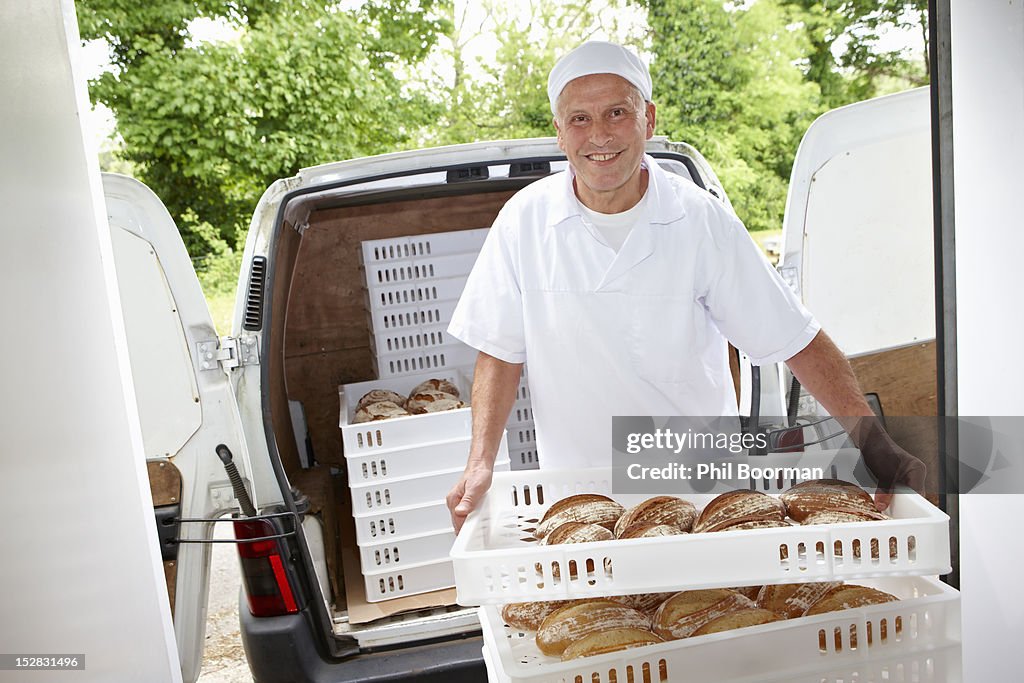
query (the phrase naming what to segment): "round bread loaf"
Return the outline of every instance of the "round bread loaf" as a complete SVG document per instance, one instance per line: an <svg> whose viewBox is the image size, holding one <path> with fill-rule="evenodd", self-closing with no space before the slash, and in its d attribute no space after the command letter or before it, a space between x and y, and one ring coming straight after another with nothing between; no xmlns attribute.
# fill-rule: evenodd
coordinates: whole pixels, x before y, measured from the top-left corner
<svg viewBox="0 0 1024 683"><path fill-rule="evenodd" d="M853 584L837 586L824 594L807 609L803 616L811 616L831 612L857 608L877 604L882 604L898 600L895 596L873 588Z"/></svg>
<svg viewBox="0 0 1024 683"><path fill-rule="evenodd" d="M429 379L416 386L410 393L410 397L422 392L435 391L445 393L450 395L455 398L460 398L460 394L459 390L452 382L442 379Z"/></svg>
<svg viewBox="0 0 1024 683"><path fill-rule="evenodd" d="M738 490L721 494L711 501L701 512L693 526L693 532L714 532L739 523L766 520L783 522L785 518L785 509L778 499L758 491Z"/></svg>
<svg viewBox="0 0 1024 683"><path fill-rule="evenodd" d="M664 592L660 593L647 593L613 597L614 600L621 600L626 604L644 613L652 615L661 605L664 602L673 596L676 592Z"/></svg>
<svg viewBox="0 0 1024 683"><path fill-rule="evenodd" d="M649 629L650 619L639 611L610 600L603 600L563 607L548 615L542 622L536 634L536 642L538 647L545 655L560 656L569 645L592 633L623 628Z"/></svg>
<svg viewBox="0 0 1024 683"><path fill-rule="evenodd" d="M772 528L780 528L793 526L788 522L783 520L771 519L758 519L756 520L750 520L742 521L722 527L717 531L726 531L749 530Z"/></svg>
<svg viewBox="0 0 1024 683"><path fill-rule="evenodd" d="M618 538L621 540L637 538L646 538L686 534L686 532L673 525L641 522L630 526L622 531Z"/></svg>
<svg viewBox="0 0 1024 683"><path fill-rule="evenodd" d="M400 407L404 407L406 397L393 391L381 389L374 389L362 396L359 400L356 406L357 411L365 407L374 403L388 401Z"/></svg>
<svg viewBox="0 0 1024 683"><path fill-rule="evenodd" d="M540 545L568 544L610 540L614 539L613 533L605 527L595 524L580 522L567 522L550 531L546 536L539 541Z"/></svg>
<svg viewBox="0 0 1024 683"><path fill-rule="evenodd" d="M410 396L406 403L406 409L413 414L422 414L432 412L439 412L457 409L464 408L466 404L456 397L444 392L434 391L421 391Z"/></svg>
<svg viewBox="0 0 1024 683"><path fill-rule="evenodd" d="M696 508L688 501L672 496L658 496L649 499L635 506L624 513L617 522L614 531L616 537L621 537L623 532L629 527L641 523L651 523L659 525L669 525L677 527L682 531L690 532L697 515Z"/></svg>
<svg viewBox="0 0 1024 683"><path fill-rule="evenodd" d="M781 621L782 617L768 610L760 608L748 608L730 612L707 622L693 632L691 636L698 636L779 621Z"/></svg>
<svg viewBox="0 0 1024 683"><path fill-rule="evenodd" d="M544 619L550 614L566 606L601 600L600 598L585 598L574 600L542 601L530 602L510 603L503 606L501 614L506 624L515 628L527 631L536 631Z"/></svg>
<svg viewBox="0 0 1024 683"><path fill-rule="evenodd" d="M802 482L792 487L780 496L789 517L802 524L807 517L823 512L842 512L872 514L879 514L870 495L858 486L849 482L832 479L824 479Z"/></svg>
<svg viewBox="0 0 1024 683"><path fill-rule="evenodd" d="M594 632L571 644L562 652L561 659L565 661L586 657L663 642L662 638L648 630L635 628L620 628L604 631Z"/></svg>
<svg viewBox="0 0 1024 683"><path fill-rule="evenodd" d="M731 587L730 589L743 595L752 601L756 603L759 596L764 586L759 585L755 586Z"/></svg>
<svg viewBox="0 0 1024 683"><path fill-rule="evenodd" d="M776 613L788 619L803 616L809 607L830 591L842 584L838 582L816 582L806 583L767 585L762 588L756 599L757 606Z"/></svg>
<svg viewBox="0 0 1024 683"><path fill-rule="evenodd" d="M597 524L611 530L624 511L623 507L606 496L599 494L577 494L555 502L542 517L534 534L538 538L542 538L554 529L567 522L580 522Z"/></svg>
<svg viewBox="0 0 1024 683"><path fill-rule="evenodd" d="M389 401L381 401L379 402L370 404L357 411L355 414L353 422L355 424L388 419L411 414L403 408Z"/></svg>
<svg viewBox="0 0 1024 683"><path fill-rule="evenodd" d="M688 637L705 623L734 610L753 607L754 603L748 598L730 589L705 589L679 592L664 602L657 610L652 618L652 630L658 635L666 640L679 639Z"/></svg>

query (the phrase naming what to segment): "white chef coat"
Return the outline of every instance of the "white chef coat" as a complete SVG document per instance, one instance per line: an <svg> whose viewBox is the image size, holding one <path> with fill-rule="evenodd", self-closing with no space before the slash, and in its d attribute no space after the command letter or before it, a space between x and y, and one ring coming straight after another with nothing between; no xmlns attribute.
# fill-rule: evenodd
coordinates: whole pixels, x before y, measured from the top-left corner
<svg viewBox="0 0 1024 683"><path fill-rule="evenodd" d="M636 224L617 253L585 226L573 189L571 170L533 182L508 201L494 222L454 313L448 332L472 347L512 364L529 361L529 379L539 458L544 468L610 466L612 447L611 415L733 416L738 412L728 363L726 338L760 365L788 359L804 348L821 328L761 254L739 220L715 198L686 179L663 171L649 155L644 160L649 177L644 218Z"/></svg>

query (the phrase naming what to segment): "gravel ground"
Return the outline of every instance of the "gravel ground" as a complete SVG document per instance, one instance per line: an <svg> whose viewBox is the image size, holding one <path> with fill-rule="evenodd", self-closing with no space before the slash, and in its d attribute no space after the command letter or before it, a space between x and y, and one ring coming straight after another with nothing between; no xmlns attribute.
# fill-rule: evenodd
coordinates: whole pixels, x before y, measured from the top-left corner
<svg viewBox="0 0 1024 683"><path fill-rule="evenodd" d="M238 615L238 601L240 582L237 553L234 544L213 544L206 638L202 667L198 683L249 683L253 682L244 654L240 638ZM215 538L232 538L231 524L215 524Z"/></svg>

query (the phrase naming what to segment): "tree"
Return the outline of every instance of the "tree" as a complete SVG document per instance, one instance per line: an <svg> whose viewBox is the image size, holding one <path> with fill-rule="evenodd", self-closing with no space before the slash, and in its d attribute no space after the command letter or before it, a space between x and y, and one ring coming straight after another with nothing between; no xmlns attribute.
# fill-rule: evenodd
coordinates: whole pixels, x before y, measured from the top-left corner
<svg viewBox="0 0 1024 683"><path fill-rule="evenodd" d="M808 56L807 78L819 84L826 106L832 108L878 95L887 90L895 90L928 84L928 0L782 0L785 4L803 10L803 23L810 38L812 48ZM920 52L916 59L901 49L883 49L880 44L883 35L892 31L920 35Z"/></svg>
<svg viewBox="0 0 1024 683"><path fill-rule="evenodd" d="M658 129L663 133L696 146L714 166L738 214L750 230L780 229L793 155L804 130L822 108L818 86L806 81L799 64L810 49L804 32L789 29L795 22L793 11L774 0L761 0L744 8L726 5L720 0L642 0L648 11L651 46L654 56L651 66L658 112Z"/></svg>
<svg viewBox="0 0 1024 683"><path fill-rule="evenodd" d="M246 0L226 3L209 0L162 0L147 4L130 0L78 0L82 39L106 38L116 70L91 83L92 97L112 108L125 144L125 156L167 205L192 255L223 252L238 246L260 194L275 179L292 175L301 167L411 146L420 126L438 112L424 96L404 92L395 72L421 62L447 25L438 11L450 4L445 0L375 0L356 12L342 11L333 3L298 0ZM198 17L221 18L239 30L239 38L229 42L192 44L187 25Z"/></svg>

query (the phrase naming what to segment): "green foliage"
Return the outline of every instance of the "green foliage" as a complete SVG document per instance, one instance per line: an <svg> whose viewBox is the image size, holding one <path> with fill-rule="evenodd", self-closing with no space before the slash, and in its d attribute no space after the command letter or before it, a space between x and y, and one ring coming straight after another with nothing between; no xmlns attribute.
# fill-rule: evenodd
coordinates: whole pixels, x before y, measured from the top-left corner
<svg viewBox="0 0 1024 683"><path fill-rule="evenodd" d="M306 0L253 0L248 3L172 0L141 4L124 0L79 0L83 38L105 37L112 46L118 73L107 73L92 84L92 96L113 109L125 144L124 156L169 208L192 255L199 255L237 248L261 193L276 179L293 175L300 167L409 147L413 136L429 119L432 108L423 95L404 94L394 70L417 62L432 48L435 32L448 27L435 10L444 2L379 0L354 13ZM188 44L187 24L196 17L224 18L239 28L241 37L232 42Z"/></svg>
<svg viewBox="0 0 1024 683"><path fill-rule="evenodd" d="M651 66L658 112L658 130L673 139L684 140L699 148L716 170L739 216L750 230L768 230L780 227L793 156L803 132L821 108L818 86L806 81L798 64L809 48L804 33L787 29L795 22L791 11L773 0L761 0L745 9L727 9L720 0L648 0L647 5L654 59Z"/></svg>

